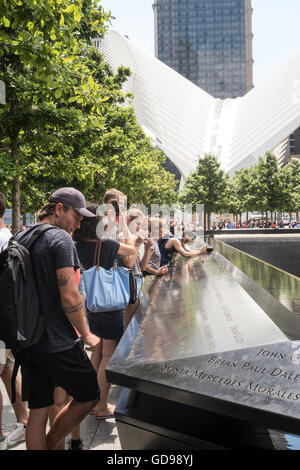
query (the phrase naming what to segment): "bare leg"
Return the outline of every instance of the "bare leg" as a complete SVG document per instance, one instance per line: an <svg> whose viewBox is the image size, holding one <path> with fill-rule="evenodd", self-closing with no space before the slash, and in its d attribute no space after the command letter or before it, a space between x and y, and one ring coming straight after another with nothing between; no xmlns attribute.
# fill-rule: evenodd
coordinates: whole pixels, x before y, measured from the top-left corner
<svg viewBox="0 0 300 470"><path fill-rule="evenodd" d="M49 411L49 407L44 408L30 410L30 412L26 430L26 444L27 450L47 450L46 429L48 419Z"/></svg>
<svg viewBox="0 0 300 470"><path fill-rule="evenodd" d="M126 308L124 312L124 325L125 331L127 327L136 311L139 306L139 300L137 300L135 304L129 304Z"/></svg>
<svg viewBox="0 0 300 470"><path fill-rule="evenodd" d="M72 441L73 440L80 440L81 437L80 432L80 425L73 429L73 430L71 434Z"/></svg>
<svg viewBox="0 0 300 470"><path fill-rule="evenodd" d="M15 382L16 390L16 402L12 405L15 413L16 418L18 423L22 423L25 427L27 425L28 417L28 411L26 405L26 403L22 401L21 383L20 379L16 376L16 384ZM13 371L13 367L5 367L2 374L1 373L1 378L3 381L7 391L7 393L11 401L12 396L11 385L11 379Z"/></svg>
<svg viewBox="0 0 300 470"><path fill-rule="evenodd" d="M119 341L117 340L109 340L103 339L102 342L103 343L102 358L98 372L98 382L101 393L100 400L95 410L95 416L106 416L112 414L114 411L115 406L108 404L109 391L111 384L107 382L105 371L105 369L112 355L116 348Z"/></svg>
<svg viewBox="0 0 300 470"><path fill-rule="evenodd" d="M100 347L96 349L96 350L92 352L90 360L97 373L102 359L102 341L100 344Z"/></svg>
<svg viewBox="0 0 300 470"><path fill-rule="evenodd" d="M56 450L63 439L74 430L97 403L99 399L96 399L91 401L83 403L79 403L73 400L64 407L55 419L54 423L50 431L47 436L47 450Z"/></svg>
<svg viewBox="0 0 300 470"><path fill-rule="evenodd" d="M54 398L55 403L51 407L49 413L50 426L52 427L54 423L56 417L66 405L68 403L73 399L67 394L65 390L60 387L55 387ZM71 438L74 440L80 440L80 425L72 430ZM62 440L58 446L56 446L56 450L65 450L65 440Z"/></svg>
<svg viewBox="0 0 300 470"><path fill-rule="evenodd" d="M92 352L90 360L97 374L98 374L98 372L102 358L103 341L100 344L100 347L96 350Z"/></svg>
<svg viewBox="0 0 300 470"><path fill-rule="evenodd" d="M54 421L56 417L65 406L67 403L67 398L68 396L64 389L60 387L56 387L54 393L54 404L50 407L49 414L50 427L52 428ZM56 450L65 450L65 442L63 439Z"/></svg>

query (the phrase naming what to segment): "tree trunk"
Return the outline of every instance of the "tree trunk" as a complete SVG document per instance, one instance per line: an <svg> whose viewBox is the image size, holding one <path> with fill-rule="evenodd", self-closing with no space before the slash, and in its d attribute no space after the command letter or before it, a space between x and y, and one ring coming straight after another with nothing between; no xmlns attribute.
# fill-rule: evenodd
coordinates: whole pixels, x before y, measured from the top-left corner
<svg viewBox="0 0 300 470"><path fill-rule="evenodd" d="M206 217L206 230L210 230L211 228L211 212L209 212L211 211L207 212Z"/></svg>
<svg viewBox="0 0 300 470"><path fill-rule="evenodd" d="M281 219L281 212L278 212L277 215L277 222L276 220L277 224L278 224Z"/></svg>

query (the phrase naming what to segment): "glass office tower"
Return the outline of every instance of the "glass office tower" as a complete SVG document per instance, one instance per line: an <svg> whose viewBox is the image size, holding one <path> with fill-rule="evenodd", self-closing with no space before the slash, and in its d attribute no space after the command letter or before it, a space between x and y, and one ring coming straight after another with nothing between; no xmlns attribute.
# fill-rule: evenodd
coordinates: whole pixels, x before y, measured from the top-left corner
<svg viewBox="0 0 300 470"><path fill-rule="evenodd" d="M252 69L253 65L252 48L252 13L251 0L155 0L153 5L155 20L155 41L156 57L216 98L231 98L242 96L253 87L253 80Z"/></svg>

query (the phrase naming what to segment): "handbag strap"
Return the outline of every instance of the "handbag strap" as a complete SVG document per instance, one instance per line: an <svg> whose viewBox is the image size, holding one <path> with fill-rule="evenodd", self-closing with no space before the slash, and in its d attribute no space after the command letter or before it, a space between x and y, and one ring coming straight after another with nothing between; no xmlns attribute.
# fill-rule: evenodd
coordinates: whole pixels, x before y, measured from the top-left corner
<svg viewBox="0 0 300 470"><path fill-rule="evenodd" d="M94 265L96 265L96 269L99 270L100 266L100 254L101 250L102 240L98 240L96 244L94 256Z"/></svg>

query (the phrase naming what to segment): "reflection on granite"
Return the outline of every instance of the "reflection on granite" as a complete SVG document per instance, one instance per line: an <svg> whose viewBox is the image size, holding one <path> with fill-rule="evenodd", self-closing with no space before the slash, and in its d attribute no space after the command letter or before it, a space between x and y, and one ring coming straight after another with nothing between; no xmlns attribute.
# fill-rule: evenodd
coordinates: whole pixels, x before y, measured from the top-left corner
<svg viewBox="0 0 300 470"><path fill-rule="evenodd" d="M158 278L148 277L143 288L144 296L141 305L122 338L107 368L108 381L134 390L197 408L210 411L287 432L298 433L300 414L298 403L300 399L300 343L287 338L300 339L300 324L297 313L293 311L277 297L271 294L264 282L264 275L271 276L273 268L215 240L209 242L215 249L212 253L188 259L177 257L168 274ZM292 295L286 286L299 280L279 271L290 300ZM247 260L254 270L248 267Z"/></svg>
<svg viewBox="0 0 300 470"><path fill-rule="evenodd" d="M211 254L189 259L178 258L175 264L171 266L169 275L157 278L149 284L149 288L146 293L147 284L144 289L144 296L141 306L127 330L114 356L114 361L124 364L129 363L153 362L176 358L196 356L221 351L230 351L283 341L288 339L240 284L239 280L234 278L225 268L217 257L215 252ZM276 301L277 308L284 317L285 309ZM256 328L252 328L255 322Z"/></svg>
<svg viewBox="0 0 300 470"><path fill-rule="evenodd" d="M291 312L300 315L300 278L294 276L240 251L216 239L209 238L208 241L216 250L250 278L260 285Z"/></svg>

